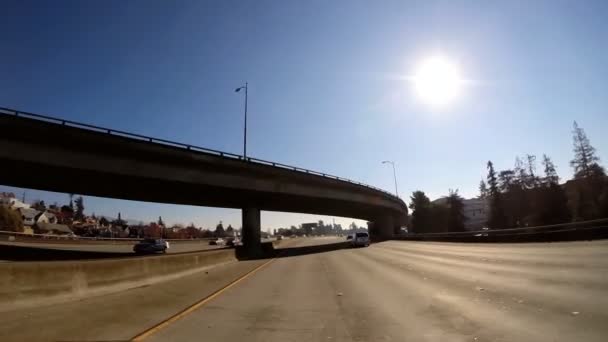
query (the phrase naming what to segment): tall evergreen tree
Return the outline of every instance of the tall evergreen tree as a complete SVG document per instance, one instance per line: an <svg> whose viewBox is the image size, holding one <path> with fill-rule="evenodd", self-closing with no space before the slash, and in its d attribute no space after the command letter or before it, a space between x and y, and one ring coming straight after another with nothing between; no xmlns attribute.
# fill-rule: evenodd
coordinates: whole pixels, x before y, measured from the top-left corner
<svg viewBox="0 0 608 342"><path fill-rule="evenodd" d="M165 226L165 225L164 221L163 221L161 216L159 216L157 223L159 226Z"/></svg>
<svg viewBox="0 0 608 342"><path fill-rule="evenodd" d="M539 180L537 176L536 175L536 156L534 155L527 154L526 157L526 166L527 176L525 182L525 184L526 188L530 189L534 188L539 185Z"/></svg>
<svg viewBox="0 0 608 342"><path fill-rule="evenodd" d="M511 190L515 183L515 172L512 170L504 170L499 172L498 177L498 187L501 192L505 193Z"/></svg>
<svg viewBox="0 0 608 342"><path fill-rule="evenodd" d="M544 167L544 172L545 176L542 181L544 185L548 186L552 184L559 184L559 178L557 174L555 166L551 159L545 154L543 154L543 159L542 163Z"/></svg>
<svg viewBox="0 0 608 342"><path fill-rule="evenodd" d="M565 190L559 184L559 179L554 164L548 156L543 155L544 174L542 187L537 189L535 193L537 200L536 199L535 213L537 221L536 224L542 225L564 223L569 221L571 217L568 205L568 199Z"/></svg>
<svg viewBox="0 0 608 342"><path fill-rule="evenodd" d="M513 169L515 177L514 181L515 185L516 185L522 188L525 188L525 184L528 177L527 172L522 161L519 157L516 157L515 162L514 169Z"/></svg>
<svg viewBox="0 0 608 342"><path fill-rule="evenodd" d="M479 188L479 198L484 199L488 196L488 190L485 182L483 179L480 181Z"/></svg>
<svg viewBox="0 0 608 342"><path fill-rule="evenodd" d="M84 219L84 208L85 210L83 198L84 197L80 196L76 198L75 203L75 212L74 216L76 220L80 220Z"/></svg>
<svg viewBox="0 0 608 342"><path fill-rule="evenodd" d="M215 236L218 237L224 237L225 235L225 230L221 221L220 221L216 227L215 232Z"/></svg>
<svg viewBox="0 0 608 342"><path fill-rule="evenodd" d="M573 122L573 145L574 157L570 163L575 172L575 178L581 178L595 176L598 172L604 174L603 168L598 164L599 160L595 153L595 148L590 143L583 129L579 127L576 121Z"/></svg>
<svg viewBox="0 0 608 342"><path fill-rule="evenodd" d="M583 129L579 127L575 120L573 127L573 144L574 158L570 163L575 172L574 179L578 181L576 184L577 190L576 198L574 202L575 219L581 219L586 220L599 218L603 216L602 209L603 205L602 201L604 188L608 187L605 171L603 167L599 165L599 158L596 154L595 148L591 145Z"/></svg>
<svg viewBox="0 0 608 342"><path fill-rule="evenodd" d="M488 161L487 165L488 173L487 179L487 183L489 187L490 205L490 215L489 219L487 223L490 228L505 228L505 223L506 219L505 217L503 205L501 199L501 195L498 186L498 182L492 161Z"/></svg>

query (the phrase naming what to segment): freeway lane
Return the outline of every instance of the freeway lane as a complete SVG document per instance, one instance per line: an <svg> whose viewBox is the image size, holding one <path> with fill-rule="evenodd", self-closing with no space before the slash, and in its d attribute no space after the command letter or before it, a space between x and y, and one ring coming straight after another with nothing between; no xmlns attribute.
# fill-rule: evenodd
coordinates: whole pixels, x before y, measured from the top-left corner
<svg viewBox="0 0 608 342"><path fill-rule="evenodd" d="M109 242L107 243L72 243L34 242L11 242L1 241L0 245L24 247L55 250L91 252L106 253L116 253L120 254L127 253L133 253L133 245L137 242L124 243L126 242L114 243ZM188 252L220 248L224 246L209 245L208 241L187 241L183 242L170 242L170 247L167 253L175 253Z"/></svg>
<svg viewBox="0 0 608 342"><path fill-rule="evenodd" d="M347 250L277 259L252 276L196 311L151 336L149 341L193 341L202 337L210 341L290 341L607 341L608 334L608 241L588 242L510 245L425 243L392 241L378 244L366 249Z"/></svg>
<svg viewBox="0 0 608 342"><path fill-rule="evenodd" d="M95 242L77 242L63 241L59 242L47 241L25 242L17 241L13 242L5 241L0 241L0 246L9 246L24 247L45 250L72 251L117 254L133 254L133 246L138 241L127 242L123 241L111 242L93 241ZM209 245L209 240L189 240L185 241L170 241L170 247L166 253L179 253L201 251L227 247L224 245ZM273 239L263 239L262 242L273 241Z"/></svg>
<svg viewBox="0 0 608 342"><path fill-rule="evenodd" d="M146 341L472 341L608 341L608 241L532 244L479 244L388 241L362 249L346 249L323 253L277 258L184 317L149 336ZM230 263L179 279L117 293L56 305L44 305L28 309L3 310L0 300L0 341L124 341L143 332L230 283L269 260L256 260ZM330 242L330 238L286 240L287 247Z"/></svg>

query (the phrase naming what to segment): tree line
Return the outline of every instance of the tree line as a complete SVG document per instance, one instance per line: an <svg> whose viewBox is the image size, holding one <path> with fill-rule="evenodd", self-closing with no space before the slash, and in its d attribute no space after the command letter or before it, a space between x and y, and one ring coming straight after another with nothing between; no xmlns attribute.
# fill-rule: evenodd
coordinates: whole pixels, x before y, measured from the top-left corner
<svg viewBox="0 0 608 342"><path fill-rule="evenodd" d="M550 157L544 154L541 161L542 171L538 172L536 166L536 156L528 154L521 158L516 156L514 168L496 171L491 160L486 163L487 177L479 183L479 198L486 200L489 208L487 227L495 229L556 224L608 217L608 178L603 167L599 164L600 160L583 129L574 121L573 128L573 148L574 156L570 163L574 171L574 178L564 184L560 184L556 168ZM422 191L416 191L412 193L410 208L413 210L411 224L413 232L452 232L463 231L465 221L463 200L456 191L451 190L444 203L432 203Z"/></svg>

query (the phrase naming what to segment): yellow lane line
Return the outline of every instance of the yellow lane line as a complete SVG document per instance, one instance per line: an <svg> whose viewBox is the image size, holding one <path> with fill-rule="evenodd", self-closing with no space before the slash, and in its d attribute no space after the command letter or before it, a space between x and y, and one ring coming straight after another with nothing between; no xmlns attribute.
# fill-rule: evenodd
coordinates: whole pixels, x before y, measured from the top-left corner
<svg viewBox="0 0 608 342"><path fill-rule="evenodd" d="M131 339L131 341L142 341L171 324L188 315L220 295L229 289L250 276L275 260L276 259L270 259L270 260L257 267L235 280L229 284L181 311L150 328L140 333Z"/></svg>

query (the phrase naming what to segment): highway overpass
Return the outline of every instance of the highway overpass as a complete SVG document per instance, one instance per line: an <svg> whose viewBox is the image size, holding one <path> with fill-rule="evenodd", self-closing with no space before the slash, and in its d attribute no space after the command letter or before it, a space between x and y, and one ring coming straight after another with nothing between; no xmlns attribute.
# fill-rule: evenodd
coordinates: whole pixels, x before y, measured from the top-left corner
<svg viewBox="0 0 608 342"><path fill-rule="evenodd" d="M132 200L242 209L244 244L253 253L259 250L260 238L261 210L331 215L356 218L373 222L372 235L380 239L390 238L395 230L405 223L408 209L402 200L382 190L334 176L280 164L184 144L4 108L0 108L0 165L0 182L7 185L53 191Z"/></svg>

